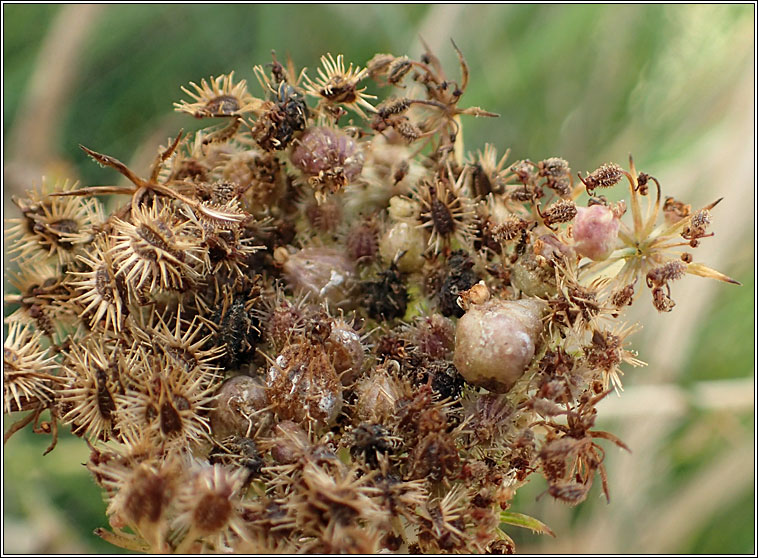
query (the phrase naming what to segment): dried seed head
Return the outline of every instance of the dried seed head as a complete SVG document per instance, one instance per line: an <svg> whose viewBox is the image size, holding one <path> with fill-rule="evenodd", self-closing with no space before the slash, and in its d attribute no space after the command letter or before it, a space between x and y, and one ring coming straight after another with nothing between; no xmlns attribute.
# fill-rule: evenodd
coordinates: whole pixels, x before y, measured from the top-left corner
<svg viewBox="0 0 758 558"><path fill-rule="evenodd" d="M255 141L265 150L270 152L284 149L293 141L296 133L305 129L309 114L309 110L302 94L298 89L285 82L281 82L276 91L276 100L268 102L264 105L267 109L259 118L252 129L252 135Z"/></svg>
<svg viewBox="0 0 758 558"><path fill-rule="evenodd" d="M518 181L525 185L532 183L534 181L536 174L533 165L526 161L516 161L509 167L508 171L513 174Z"/></svg>
<svg viewBox="0 0 758 558"><path fill-rule="evenodd" d="M573 230L574 246L577 253L596 261L606 260L613 252L616 246L620 225L620 221L610 208L600 204L596 204L587 208L579 207L574 222Z"/></svg>
<svg viewBox="0 0 758 558"><path fill-rule="evenodd" d="M270 446L272 456L277 463L282 464L287 464L295 462L309 450L310 444L308 436L304 429L298 424L289 420L285 420L275 425L272 431L272 437L265 441L263 445Z"/></svg>
<svg viewBox="0 0 758 558"><path fill-rule="evenodd" d="M140 361L140 383L127 390L125 394L116 396L116 421L122 430L134 437L147 434L156 444L164 443L184 447L197 443L207 435L210 429L206 415L215 390L214 377L208 377L199 369L189 372L164 356L142 354Z"/></svg>
<svg viewBox="0 0 758 558"><path fill-rule="evenodd" d="M403 276L395 266L390 266L390 268L379 272L377 279L365 281L361 284L363 295L363 301L367 314L375 320L389 320L402 317L406 311L409 298L405 281Z"/></svg>
<svg viewBox="0 0 758 558"><path fill-rule="evenodd" d="M389 54L382 54L376 53L367 63L366 68L369 74L373 79L387 73L391 63L395 60L396 56Z"/></svg>
<svg viewBox="0 0 758 558"><path fill-rule="evenodd" d="M167 519L169 508L175 496L181 474L175 460L159 464L150 462L139 463L132 468L118 470L117 465L101 467L103 474L115 477L113 481L108 482L116 492L111 500L107 510L111 525L116 528L129 526L142 536L153 548L164 548L165 534L169 526Z"/></svg>
<svg viewBox="0 0 758 558"><path fill-rule="evenodd" d="M410 60L407 56L402 56L396 58L391 62L387 71L387 79L390 84L398 84L408 73L412 68L412 64Z"/></svg>
<svg viewBox="0 0 758 558"><path fill-rule="evenodd" d="M324 200L327 192L337 192L356 179L361 173L364 161L364 154L356 140L341 130L327 127L315 127L307 129L301 136L292 151L290 159L294 165L310 178L309 182L317 194L317 199Z"/></svg>
<svg viewBox="0 0 758 558"><path fill-rule="evenodd" d="M214 336L196 316L190 321L182 319L182 311L180 307L170 319L153 313L145 323L140 323L132 330L134 337L147 346L151 347L154 353L162 353L176 365L183 368L188 373L198 373L212 379L217 373L219 369L215 362L220 358L224 350L220 347L203 349Z"/></svg>
<svg viewBox="0 0 758 558"><path fill-rule="evenodd" d="M270 296L265 296L261 299L263 307L254 311L260 323L260 328L266 341L270 343L276 352L280 351L292 337L305 333L306 318L308 311L304 298L299 298L295 301L288 300L281 289L277 288L274 294Z"/></svg>
<svg viewBox="0 0 758 558"><path fill-rule="evenodd" d="M255 110L263 102L254 98L247 92L246 81L242 80L234 85L233 78L233 72L227 75L223 75L216 78L211 77L210 83L203 78L200 86L193 82L189 82L195 91L182 87L181 90L194 100L190 102L184 101L174 104L176 111L188 113L198 118L217 117L230 117L239 116Z"/></svg>
<svg viewBox="0 0 758 558"><path fill-rule="evenodd" d="M687 264L681 261L672 261L650 270L646 276L646 283L649 288L660 287L664 286L669 282L683 277L687 268Z"/></svg>
<svg viewBox="0 0 758 558"><path fill-rule="evenodd" d="M368 76L368 71L359 67L353 68L352 62L346 71L343 55L338 55L336 60L330 54L321 57L323 69L318 68L319 78L313 82L306 74L308 85L306 91L309 95L322 99L329 104L344 104L348 106L362 117L367 118L361 107L373 112L374 108L368 100L377 98L364 92L366 88L356 88L359 82Z"/></svg>
<svg viewBox="0 0 758 558"><path fill-rule="evenodd" d="M441 245L449 246L454 239L462 246L467 246L470 241L473 232L472 221L474 216L473 205L462 189L468 171L464 170L453 185L448 179L438 179L433 183L429 181L422 181L416 189L412 192L413 200L418 206L417 213L421 228L427 229L430 235L428 245L438 253Z"/></svg>
<svg viewBox="0 0 758 558"><path fill-rule="evenodd" d="M515 410L504 395L486 393L488 394L470 394L462 399L462 404L471 418L469 426L480 443L489 444L497 441L508 431L512 424L509 418Z"/></svg>
<svg viewBox="0 0 758 558"><path fill-rule="evenodd" d="M445 478L454 477L460 466L460 458L454 437L443 430L430 432L423 437L415 447L409 458L410 471L409 475L411 479L428 479L437 482Z"/></svg>
<svg viewBox="0 0 758 558"><path fill-rule="evenodd" d="M545 186L555 191L559 196L564 197L570 196L572 188L572 183L569 166L567 162L560 158L554 157L541 161L538 165L539 176L546 177Z"/></svg>
<svg viewBox="0 0 758 558"><path fill-rule="evenodd" d="M232 157L225 168L225 174L227 178L236 181L244 193L241 200L243 210L255 216L266 215L286 191L286 175L279 160L274 154L249 151L244 156Z"/></svg>
<svg viewBox="0 0 758 558"><path fill-rule="evenodd" d="M509 391L525 371L534 356L539 335L542 329L541 316L544 303L533 299L524 299L516 301L505 301L494 297L483 304L472 306L457 323L454 362L457 369L469 383L500 393Z"/></svg>
<svg viewBox="0 0 758 558"><path fill-rule="evenodd" d="M539 162L538 165L538 172L540 177L543 177L555 179L567 176L570 172L570 170L568 162L561 158L556 157L552 157Z"/></svg>
<svg viewBox="0 0 758 558"><path fill-rule="evenodd" d="M133 211L131 223L114 217L113 225L115 234L112 252L112 260L117 276L122 276L135 292L146 286L151 291L155 291L159 287L166 290L182 290L198 277L198 269L202 269L204 258L204 251L199 239L195 234L196 230L190 221L182 219L174 213L170 206L161 204L156 198L151 206L139 206Z"/></svg>
<svg viewBox="0 0 758 558"><path fill-rule="evenodd" d="M102 324L105 331L111 329L116 332L120 331L124 320L129 313L128 304L128 292L124 275L117 275L111 256L113 247L109 240L104 240L93 244L93 249L86 255L80 255L78 259L88 267L89 271L72 271L71 273L77 280L71 283L76 289L77 296L72 301L84 305L82 316L89 316L89 328L95 328L97 324Z"/></svg>
<svg viewBox="0 0 758 558"><path fill-rule="evenodd" d="M620 308L624 306L631 305L633 301L634 293L634 287L635 285L634 282L628 284L613 292L611 298L611 302L616 308Z"/></svg>
<svg viewBox="0 0 758 558"><path fill-rule="evenodd" d="M368 465L373 468L378 467L379 455L386 455L394 449L398 440L392 437L387 429L380 424L362 423L350 432L351 441L350 450L351 454L355 457L361 456Z"/></svg>
<svg viewBox="0 0 758 558"><path fill-rule="evenodd" d="M286 505L291 511L299 527L306 536L315 536L321 538L331 527L356 525L360 522L376 523L388 519L388 514L369 498L371 491L368 485L369 479L365 476L357 476L355 470L340 469L333 472L321 466L308 462L303 468L302 479L288 499Z"/></svg>
<svg viewBox="0 0 758 558"><path fill-rule="evenodd" d="M66 383L60 388L59 397L62 409L67 409L61 421L66 424L72 424L72 432L79 435L85 435L92 440L109 440L117 426L116 421L116 395L124 393L124 386L120 371L124 361L117 356L115 343L106 347L98 337L92 336L79 343L72 346L63 363Z"/></svg>
<svg viewBox="0 0 758 558"><path fill-rule="evenodd" d="M379 223L373 218L370 217L359 220L351 226L345 239L345 247L349 256L356 262L369 262L374 260L379 250Z"/></svg>
<svg viewBox="0 0 758 558"><path fill-rule="evenodd" d="M235 538L245 537L245 526L240 513L240 499L244 478L244 470L232 472L219 465L199 465L188 475L189 479L180 486L174 502L177 514L172 524L181 532L189 531L188 537L215 535L205 539L216 543L211 546L217 550L228 548Z"/></svg>
<svg viewBox="0 0 758 558"><path fill-rule="evenodd" d="M697 247L698 243L698 239L708 236L712 236L712 233L707 235L707 226L711 223L712 219L710 212L706 209L701 209L690 217L689 225L685 226L681 234L682 237L690 241L690 246Z"/></svg>
<svg viewBox="0 0 758 558"><path fill-rule="evenodd" d="M376 109L377 116L381 118L386 119L392 116L404 113L411 105L411 100L406 98L400 98L390 97L377 106Z"/></svg>
<svg viewBox="0 0 758 558"><path fill-rule="evenodd" d="M313 230L324 233L334 232L342 221L343 213L343 209L342 204L338 203L335 199L329 198L320 203L314 198L307 203L304 212L306 217Z"/></svg>
<svg viewBox="0 0 758 558"><path fill-rule="evenodd" d="M445 273L441 281L437 295L440 307L440 312L445 316L463 316L464 309L457 303L461 293L473 287L482 279L474 268L474 262L470 255L464 250L458 250L450 254L447 262Z"/></svg>
<svg viewBox="0 0 758 558"><path fill-rule="evenodd" d="M13 225L7 229L8 239L13 241L8 253L18 255L13 258L25 260L54 257L62 264L68 264L72 262L83 247L93 240L93 227L104 222L101 205L96 199L75 196L53 197L46 193L64 193L76 189L77 185L66 182L52 187L44 185L38 190L30 190L28 199L12 199L22 213L22 217L7 220Z"/></svg>
<svg viewBox="0 0 758 558"><path fill-rule="evenodd" d="M396 118L391 121L392 127L406 142L411 143L421 137L423 133L423 131L406 117L399 117L401 118Z"/></svg>
<svg viewBox="0 0 758 558"><path fill-rule="evenodd" d="M48 406L54 401L54 388L61 380L53 374L57 366L53 356L48 356L47 350L42 348L41 343L42 334L27 324L12 320L9 325L7 336L4 343L3 371L4 411L6 413L29 409L39 405Z"/></svg>

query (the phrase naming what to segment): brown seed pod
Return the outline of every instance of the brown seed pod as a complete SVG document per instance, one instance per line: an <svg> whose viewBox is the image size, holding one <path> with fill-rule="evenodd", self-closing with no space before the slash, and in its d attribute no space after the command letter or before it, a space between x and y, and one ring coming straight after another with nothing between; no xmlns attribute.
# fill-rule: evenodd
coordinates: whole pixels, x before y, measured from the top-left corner
<svg viewBox="0 0 758 558"><path fill-rule="evenodd" d="M215 438L220 440L230 436L249 437L253 434L261 433L270 425L271 417L267 410L268 400L265 388L258 380L248 376L235 376L225 381L219 388L215 395L212 409L209 414L211 429Z"/></svg>
<svg viewBox="0 0 758 558"><path fill-rule="evenodd" d="M329 425L336 419L342 408L342 386L327 352L322 343L303 337L287 345L279 355L269 365L266 382L269 399L275 413L280 420L292 420L298 422L311 421L322 426Z"/></svg>

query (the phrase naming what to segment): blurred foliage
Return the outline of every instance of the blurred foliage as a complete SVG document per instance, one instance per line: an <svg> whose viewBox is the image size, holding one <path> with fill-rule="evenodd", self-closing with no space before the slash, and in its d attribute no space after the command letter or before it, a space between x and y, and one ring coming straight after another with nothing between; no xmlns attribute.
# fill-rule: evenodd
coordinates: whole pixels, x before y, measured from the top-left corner
<svg viewBox="0 0 758 558"><path fill-rule="evenodd" d="M115 179L113 171L97 167L77 147L78 143L128 161L148 137L158 143L146 146L150 154L180 128L191 129L199 123L172 112L172 103L184 97L179 86L234 70L237 78L246 78L252 93L260 92L251 66L269 62L272 48L282 60L290 53L297 68L316 68L323 53L344 53L347 61L363 65L376 52L420 54L419 34L435 48L452 80L460 77L449 38L455 39L471 67L471 81L463 103L499 113L499 119L469 119L464 122L466 150L482 149L485 140L495 144L501 153L510 146L513 159L561 156L572 163L575 172L590 170L609 159L624 163L629 149L644 169L677 168L677 161L690 161L720 126L730 107L732 88L753 71L754 6L596 5L187 5L110 5L103 8L77 63L76 88L64 108L63 128L55 139L58 156L71 162L85 184L106 184ZM30 514L26 487L45 497L85 547L52 547L48 551L116 552L90 533L105 523L103 498L80 464L88 458L85 444L65 433L54 453L39 459L49 440L22 432L6 448L13 458L4 460L5 524ZM719 288L697 333L681 384L750 376L754 365L754 269L752 237L743 239L728 260L730 273L745 284L741 289ZM667 468L654 484L649 506L665 509L667 497L732 443L724 433L735 425L711 412L682 417L662 442L661 457ZM61 6L5 4L4 9L4 136L12 129L42 42ZM713 509L711 521L672 551L690 553L743 553L755 550L753 492ZM544 520L557 505L548 495L534 501L546 487L537 480L519 491L511 509ZM569 525L578 526L612 510L604 504L598 478L586 503L570 511ZM692 205L712 201L714 188L728 192L729 185L689 171ZM539 536L522 529L508 529L518 544L538 550ZM747 211L755 200L732 200L729 211ZM736 419L742 431L753 433L752 415ZM628 456L609 452L607 464L611 471L617 461ZM726 209L716 217L716 228L728 226ZM617 423L597 425L600 430L616 431ZM660 176L665 189L677 176ZM630 532L626 542L633 546L636 536ZM556 530L559 541L570 534Z"/></svg>

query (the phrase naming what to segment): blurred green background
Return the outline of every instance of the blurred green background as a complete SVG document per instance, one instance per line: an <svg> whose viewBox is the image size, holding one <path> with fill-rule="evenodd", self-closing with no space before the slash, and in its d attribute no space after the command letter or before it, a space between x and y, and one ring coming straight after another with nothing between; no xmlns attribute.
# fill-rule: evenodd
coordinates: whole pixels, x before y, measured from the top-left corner
<svg viewBox="0 0 758 558"><path fill-rule="evenodd" d="M741 288L691 277L673 284L674 313L659 316L642 294L631 318L646 325L632 340L648 367L626 371L624 396L604 400L598 427L618 434L634 451L628 455L605 443L612 503L606 505L596 485L586 503L571 509L546 497L534 500L546 487L539 478L519 492L513 510L540 517L558 534L555 540L510 528L521 553L755 553L754 288L755 129L754 5L582 6L556 5L159 5L3 5L3 74L4 200L46 177L69 176L90 185L113 182L114 171L98 168L78 148L78 143L129 162L140 172L147 168L159 145L180 128L194 129L198 122L172 111L172 103L184 97L179 86L233 70L258 93L251 66L270 62L270 51L291 55L297 67L317 68L320 55L330 51L362 66L377 51L419 56L423 36L455 79L459 72L449 38L455 39L471 66L471 82L462 105L477 105L500 114L501 118L464 120L466 150L474 151L491 142L514 159L562 156L575 171L590 171L608 160L625 165L631 151L639 169L658 177L666 193L700 207L723 195L725 199L714 211L716 238L705 240L694 256L744 283ZM103 499L82 465L88 453L83 441L64 435L54 453L42 458L48 439L21 433L3 447L4 552L116 552L91 534L95 527L106 525ZM6 219L14 208L5 202Z"/></svg>

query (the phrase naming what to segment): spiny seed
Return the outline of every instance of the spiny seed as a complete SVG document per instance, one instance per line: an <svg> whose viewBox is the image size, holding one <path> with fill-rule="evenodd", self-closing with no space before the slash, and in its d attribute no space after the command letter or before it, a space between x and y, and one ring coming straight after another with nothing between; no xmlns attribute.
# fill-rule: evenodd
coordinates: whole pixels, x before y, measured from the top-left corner
<svg viewBox="0 0 758 558"><path fill-rule="evenodd" d="M197 358L189 351L182 347L171 345L165 348L166 353L180 363L186 371L192 371L198 364Z"/></svg>
<svg viewBox="0 0 758 558"><path fill-rule="evenodd" d="M589 191L598 188L607 188L613 186L619 182L623 176L623 172L617 164L613 163L609 163L601 166L585 178L580 177L580 178Z"/></svg>
<svg viewBox="0 0 758 558"><path fill-rule="evenodd" d="M397 84L411 70L412 66L411 62L406 56L396 58L390 65L388 73L388 81L393 84Z"/></svg>
<svg viewBox="0 0 758 558"><path fill-rule="evenodd" d="M169 435L181 432L182 428L182 420L176 409L170 403L164 403L160 409L160 427L163 434L168 436Z"/></svg>
<svg viewBox="0 0 758 558"><path fill-rule="evenodd" d="M442 236L448 236L455 232L456 226L455 220L449 207L435 196L431 201L431 206L430 211L435 230Z"/></svg>
<svg viewBox="0 0 758 558"><path fill-rule="evenodd" d="M221 95L211 100L205 105L205 109L208 113L212 114L231 115L237 112L240 108L239 101L234 96L226 95Z"/></svg>
<svg viewBox="0 0 758 558"><path fill-rule="evenodd" d="M387 118L393 115L400 114L406 111L410 105L410 100L405 98L393 98L385 101L376 107L377 114L383 118Z"/></svg>
<svg viewBox="0 0 758 558"><path fill-rule="evenodd" d="M560 200L549 207L547 211L542 215L546 224L562 223L570 221L577 215L577 209L575 203L570 200Z"/></svg>
<svg viewBox="0 0 758 558"><path fill-rule="evenodd" d="M108 302L113 302L114 298L113 290L111 286L111 276L106 264L104 264L99 267L95 273L95 286L100 297Z"/></svg>
<svg viewBox="0 0 758 558"><path fill-rule="evenodd" d="M59 234L76 234L79 230L79 225L75 220L71 219L61 219L53 222L48 225L50 229Z"/></svg>
<svg viewBox="0 0 758 558"><path fill-rule="evenodd" d="M196 506L193 515L193 525L201 532L213 533L223 528L227 521L233 510L231 501L223 495L214 493L204 494Z"/></svg>
<svg viewBox="0 0 758 558"><path fill-rule="evenodd" d="M100 413L106 420L110 420L113 412L116 407L112 396L107 386L107 377L105 371L99 368L96 373L97 397L97 402Z"/></svg>

